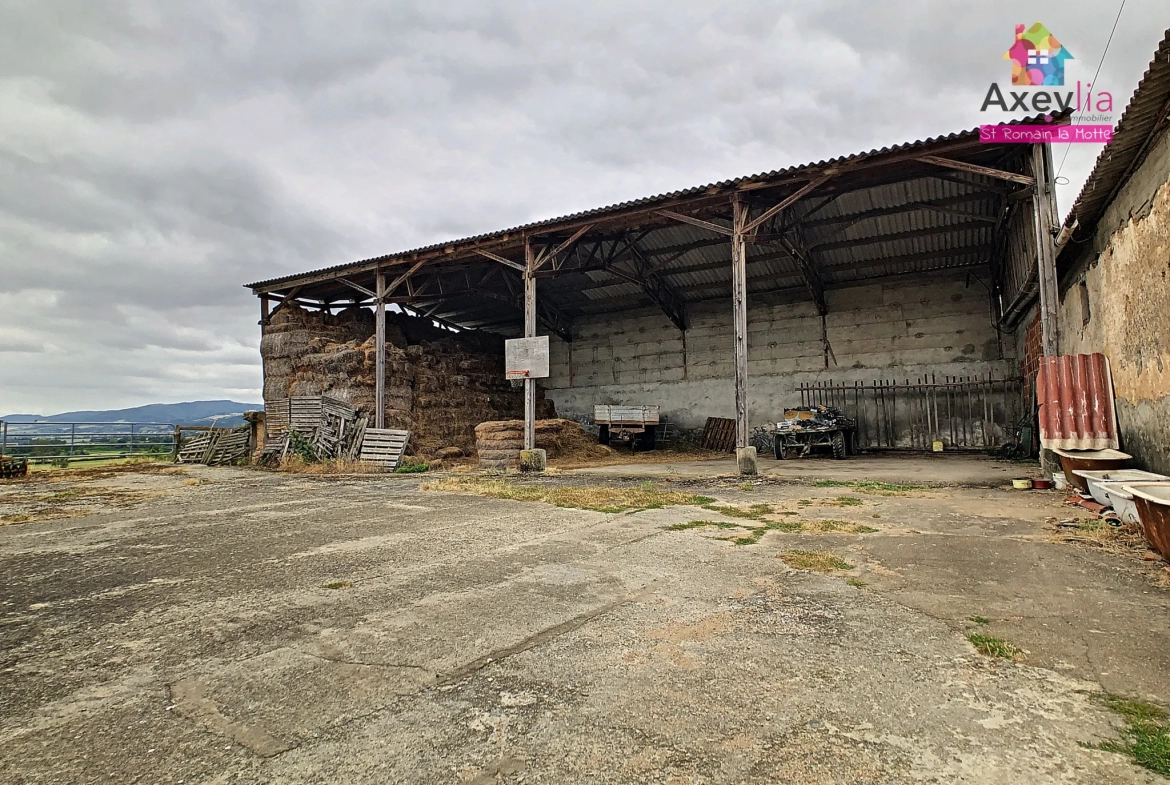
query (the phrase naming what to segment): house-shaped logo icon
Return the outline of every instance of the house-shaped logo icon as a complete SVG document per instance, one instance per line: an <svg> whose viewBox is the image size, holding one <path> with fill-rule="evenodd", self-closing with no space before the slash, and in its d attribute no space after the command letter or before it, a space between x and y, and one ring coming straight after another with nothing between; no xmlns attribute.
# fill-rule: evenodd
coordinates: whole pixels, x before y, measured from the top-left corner
<svg viewBox="0 0 1170 785"><path fill-rule="evenodd" d="M1023 24L1016 25L1016 40L1011 49L1004 55L1003 59L1012 61L1012 84L1020 86L1064 85L1064 60L1075 59L1048 30L1042 23L1037 22L1026 30Z"/></svg>

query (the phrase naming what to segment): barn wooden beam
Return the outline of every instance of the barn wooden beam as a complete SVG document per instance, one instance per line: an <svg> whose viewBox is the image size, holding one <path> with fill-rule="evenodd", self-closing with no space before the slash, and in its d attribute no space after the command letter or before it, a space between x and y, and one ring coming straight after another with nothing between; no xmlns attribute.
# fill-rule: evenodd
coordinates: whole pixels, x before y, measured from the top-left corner
<svg viewBox="0 0 1170 785"><path fill-rule="evenodd" d="M907 203L898 205L873 209L855 213L817 218L810 218L812 211L799 219L799 225L807 229L815 228L860 220L866 220L882 216L897 215L922 209L952 209L963 204L997 198L1000 194L996 192L974 192L927 201ZM768 237L762 233L757 233L756 237ZM972 213L964 213L972 218L977 216Z"/></svg>
<svg viewBox="0 0 1170 785"><path fill-rule="evenodd" d="M804 282L813 300L818 312L822 316L827 314L827 305L824 286L819 270L802 248L788 238L783 238L779 241L783 247L798 264Z"/></svg>
<svg viewBox="0 0 1170 785"><path fill-rule="evenodd" d="M972 220L967 222L951 224L921 229L913 229L900 232L878 235L850 240L841 240L822 243L817 246L823 251L844 248L854 248L865 245L878 244L902 240L976 229L986 229L989 224L980 220Z"/></svg>
<svg viewBox="0 0 1170 785"><path fill-rule="evenodd" d="M534 275L537 265L537 261L530 237L525 237L525 248L526 270L524 274L524 298L523 302L524 324L524 337L529 338L536 336L537 322L537 281ZM524 378L524 450L535 450L536 388L536 382L534 378Z"/></svg>
<svg viewBox="0 0 1170 785"><path fill-rule="evenodd" d="M836 174L836 170L831 170L809 182L799 189L768 209L745 225L744 231L747 235L751 233L764 223L790 206L809 193L833 178Z"/></svg>
<svg viewBox="0 0 1170 785"><path fill-rule="evenodd" d="M479 249L474 252L483 257L522 272L526 269L524 265L483 249Z"/></svg>
<svg viewBox="0 0 1170 785"><path fill-rule="evenodd" d="M731 236L734 231L730 228L721 226L708 221L691 216L667 210L659 210L657 214L668 218L727 236Z"/></svg>
<svg viewBox="0 0 1170 785"><path fill-rule="evenodd" d="M554 270L558 267L556 260L559 254L571 247L581 239L589 230L593 228L594 224L586 224L580 228L568 238L550 250L546 248L536 258L534 267L531 270L533 273L551 259Z"/></svg>
<svg viewBox="0 0 1170 785"><path fill-rule="evenodd" d="M302 286L296 286L291 289L288 292L272 310L268 315L268 320L287 305L296 302L296 298L299 293L304 287Z"/></svg>
<svg viewBox="0 0 1170 785"><path fill-rule="evenodd" d="M965 172L1032 186L1035 182L1035 178L1029 175L1015 173L980 165L955 160L933 155L922 155L916 159L921 162Z"/></svg>
<svg viewBox="0 0 1170 785"><path fill-rule="evenodd" d="M1055 195L1052 187L1051 164L1048 145L1036 144L1032 148L1031 167L1037 181L1036 195L1033 199L1033 214L1036 245L1039 288L1039 310L1042 339L1042 352L1045 357L1059 356L1059 295L1055 265L1054 206Z"/></svg>
<svg viewBox="0 0 1170 785"><path fill-rule="evenodd" d="M386 293L386 275L380 271L376 273L375 341L376 347L376 362L375 393L376 397L375 418L375 428L380 429L385 427L385 381L386 360L385 355L386 333L386 319L385 315L386 307L385 297Z"/></svg>
<svg viewBox="0 0 1170 785"><path fill-rule="evenodd" d="M733 328L733 347L737 450L749 447L747 384L747 306L746 247L745 240L748 208L739 192L732 195L732 226L731 253Z"/></svg>
<svg viewBox="0 0 1170 785"><path fill-rule="evenodd" d="M374 298L377 300L378 296L375 292L354 282L347 278L338 278L337 281L369 297Z"/></svg>

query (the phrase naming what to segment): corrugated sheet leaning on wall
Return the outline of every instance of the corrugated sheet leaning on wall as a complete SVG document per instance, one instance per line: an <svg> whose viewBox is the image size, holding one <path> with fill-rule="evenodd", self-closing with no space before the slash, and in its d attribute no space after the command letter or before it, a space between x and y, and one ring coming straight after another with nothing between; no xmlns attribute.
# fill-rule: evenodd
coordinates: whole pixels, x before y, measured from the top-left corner
<svg viewBox="0 0 1170 785"><path fill-rule="evenodd" d="M1076 450L1120 449L1112 383L1108 359L1100 353L1042 358L1037 377L1037 395L1041 443L1045 448Z"/></svg>

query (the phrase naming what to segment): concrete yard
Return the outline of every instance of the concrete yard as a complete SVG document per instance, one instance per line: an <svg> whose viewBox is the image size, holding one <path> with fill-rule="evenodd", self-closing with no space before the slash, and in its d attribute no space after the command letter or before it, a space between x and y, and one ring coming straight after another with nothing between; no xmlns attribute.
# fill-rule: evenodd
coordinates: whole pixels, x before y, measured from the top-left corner
<svg viewBox="0 0 1170 785"><path fill-rule="evenodd" d="M429 477L284 475L241 469L129 473L77 482L0 484L0 514L31 508L69 484L94 500L91 515L27 522L0 526L0 781L7 783L984 783L1153 783L1164 779L1092 744L1120 736L1121 720L1100 703L1104 692L1170 705L1170 594L1160 566L1140 557L1054 541L1049 519L1076 517L1056 493L1007 491L1012 466L972 459L893 458L845 462L790 462L783 470L848 479L895 479L933 487L902 492L772 477L751 486L690 470L654 480L659 487L714 497L726 505L769 504L784 521L843 522L866 534L765 532L754 545L727 541L741 519L691 505L613 514L419 488ZM777 556L791 550L826 551L849 563L829 575L792 569ZM976 632L1003 638L1026 652L1021 662L978 654L965 637ZM637 484L609 466L610 478L567 473L517 485ZM675 531L664 527L698 520L725 524Z"/></svg>

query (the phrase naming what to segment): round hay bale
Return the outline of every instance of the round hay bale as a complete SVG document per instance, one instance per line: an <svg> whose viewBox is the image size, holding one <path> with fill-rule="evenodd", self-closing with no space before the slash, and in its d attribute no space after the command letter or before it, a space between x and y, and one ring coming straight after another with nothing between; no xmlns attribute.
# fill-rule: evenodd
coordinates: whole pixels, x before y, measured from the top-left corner
<svg viewBox="0 0 1170 785"><path fill-rule="evenodd" d="M524 427L523 421L519 420L511 420L507 421L489 421L480 423L475 428L476 435L495 433L514 430L522 432Z"/></svg>
<svg viewBox="0 0 1170 785"><path fill-rule="evenodd" d="M520 449L503 449L499 450L477 450L478 457L481 461L486 460L490 461L501 460L509 460L514 459L519 462L519 457Z"/></svg>
<svg viewBox="0 0 1170 785"><path fill-rule="evenodd" d="M492 438L477 438L476 442L478 446L487 447L499 447L510 446L523 443L523 436L520 434L494 436L493 434Z"/></svg>

